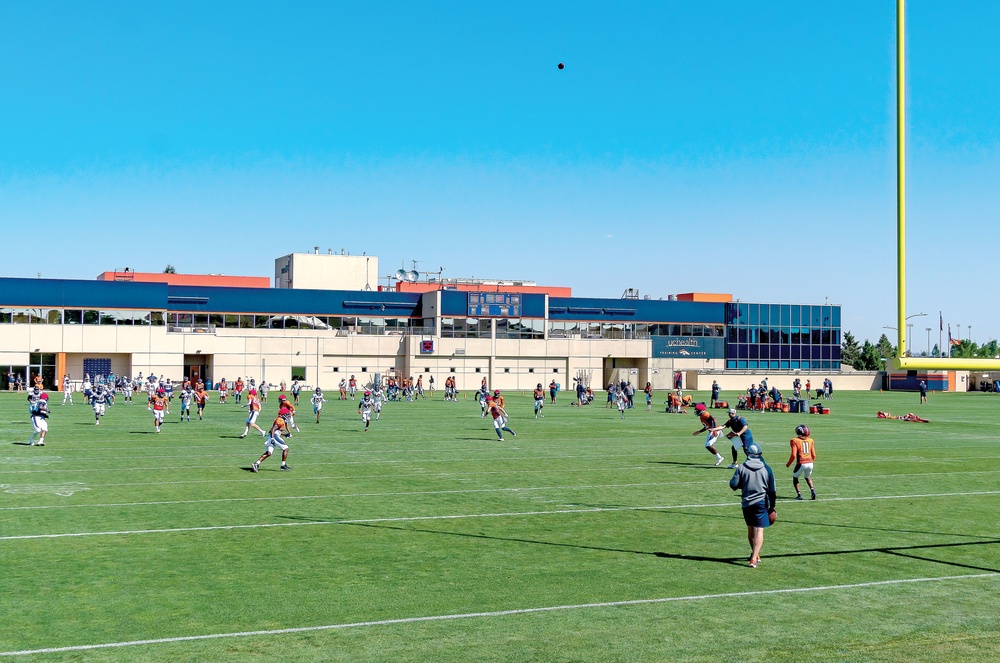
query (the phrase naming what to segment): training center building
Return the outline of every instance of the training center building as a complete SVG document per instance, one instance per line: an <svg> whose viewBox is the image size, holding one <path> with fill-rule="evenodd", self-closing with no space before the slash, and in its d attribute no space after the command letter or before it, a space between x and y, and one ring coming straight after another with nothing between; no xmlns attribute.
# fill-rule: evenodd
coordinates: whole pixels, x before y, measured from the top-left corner
<svg viewBox="0 0 1000 663"><path fill-rule="evenodd" d="M353 374L364 385L376 374L421 377L426 388L432 375L439 390L450 375L462 390L478 389L484 376L492 389L526 390L555 381L570 390L578 378L597 390L613 380L629 380L640 389L649 381L656 388L706 389L716 379L723 388L743 390L763 376L789 394L794 376L817 385L833 373L839 389L871 389L876 378L870 373L847 379L840 373L841 311L838 305L735 303L730 296L693 293L666 298L574 298L569 288L548 288L528 282L429 278L419 282L416 272L399 272L380 289L376 257L316 253L289 254L275 260L275 278L108 272L93 280L0 278L0 371L3 389L7 389L7 374L42 375L48 390L67 372L77 384L84 375L117 374L203 379L210 383L252 377L275 384L296 379L328 391Z"/></svg>

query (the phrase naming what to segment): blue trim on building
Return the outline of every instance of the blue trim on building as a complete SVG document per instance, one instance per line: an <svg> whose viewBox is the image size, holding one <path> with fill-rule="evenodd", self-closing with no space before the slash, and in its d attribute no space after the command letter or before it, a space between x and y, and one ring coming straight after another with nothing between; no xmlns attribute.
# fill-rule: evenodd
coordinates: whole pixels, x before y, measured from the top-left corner
<svg viewBox="0 0 1000 663"><path fill-rule="evenodd" d="M573 298L549 297L549 319L563 321L616 321L670 323L725 324L726 307L725 303L590 298Z"/></svg>
<svg viewBox="0 0 1000 663"><path fill-rule="evenodd" d="M121 309L162 310L166 308L168 284L105 281L46 279L0 278L0 306L87 309Z"/></svg>

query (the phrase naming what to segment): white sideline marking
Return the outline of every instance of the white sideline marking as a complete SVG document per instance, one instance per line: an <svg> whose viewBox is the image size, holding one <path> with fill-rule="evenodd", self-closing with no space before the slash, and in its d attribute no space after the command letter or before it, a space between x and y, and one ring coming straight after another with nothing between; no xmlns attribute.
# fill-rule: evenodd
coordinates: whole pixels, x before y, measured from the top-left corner
<svg viewBox="0 0 1000 663"><path fill-rule="evenodd" d="M996 572L963 575L899 579L847 584L696 595L551 606L483 612L438 615L278 629L208 634L107 643L0 652L0 656L4 657L116 648L229 638L280 635L366 627L371 627L464 619L478 619L558 611L608 608L718 599L828 591L956 580L962 580L1000 577Z"/></svg>
<svg viewBox="0 0 1000 663"><path fill-rule="evenodd" d="M40 534L1 536L0 541L27 540L119 535L134 535L188 532L307 526L422 521L538 516L589 513L640 511L662 511L691 508L712 508L737 506L737 501L719 503L635 506L629 507L598 507L536 511L420 516L349 519L283 523L270 523L133 530ZM947 493L823 498L820 502L858 501L988 495L1000 495L1000 491L976 491ZM784 500L789 504L793 501Z"/></svg>

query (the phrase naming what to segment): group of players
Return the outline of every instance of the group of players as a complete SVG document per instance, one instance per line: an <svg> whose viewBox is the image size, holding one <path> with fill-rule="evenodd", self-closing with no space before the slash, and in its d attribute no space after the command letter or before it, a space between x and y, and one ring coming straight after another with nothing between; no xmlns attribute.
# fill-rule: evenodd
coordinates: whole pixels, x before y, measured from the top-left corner
<svg viewBox="0 0 1000 663"><path fill-rule="evenodd" d="M728 420L720 426L713 415L704 404L700 403L694 407L702 427L692 433L696 436L706 432L705 448L716 458L715 465L718 466L724 462L724 458L714 445L722 435L724 430L729 429L726 438L732 441L732 462L727 468L736 469L739 464L738 452L742 448L746 454L752 445L759 449L759 445L755 445L752 432L745 418L739 415L735 408L728 409ZM793 484L797 495L796 500L803 500L800 488L800 478L804 478L810 489L811 499L816 500L816 495L812 475L816 457L815 442L810 436L811 431L807 425L801 424L795 428L795 437L790 440L791 455L785 466L789 467L795 463L793 470Z"/></svg>

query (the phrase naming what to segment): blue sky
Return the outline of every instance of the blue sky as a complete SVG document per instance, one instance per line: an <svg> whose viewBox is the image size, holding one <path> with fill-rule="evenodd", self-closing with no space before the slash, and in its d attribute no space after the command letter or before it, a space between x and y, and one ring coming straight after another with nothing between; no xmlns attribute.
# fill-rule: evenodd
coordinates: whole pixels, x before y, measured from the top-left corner
<svg viewBox="0 0 1000 663"><path fill-rule="evenodd" d="M0 220L8 246L3 276L90 278L118 266L156 272L169 262L183 272L272 275L274 257L315 247L378 255L384 275L405 264L455 277L515 278L573 287L576 295L617 297L630 286L656 298L688 291L727 292L744 301L842 304L844 328L872 341L895 321L895 7L891 0L820 2L669 1L645 2L273 2L0 2ZM976 251L992 238L1000 205L1000 50L995 39L1000 3L909 1L908 8L908 312L932 314L914 321L913 350L937 341L937 312L980 342L1000 336L1000 312L990 304L992 255Z"/></svg>

